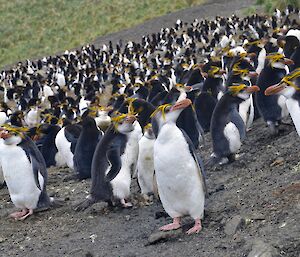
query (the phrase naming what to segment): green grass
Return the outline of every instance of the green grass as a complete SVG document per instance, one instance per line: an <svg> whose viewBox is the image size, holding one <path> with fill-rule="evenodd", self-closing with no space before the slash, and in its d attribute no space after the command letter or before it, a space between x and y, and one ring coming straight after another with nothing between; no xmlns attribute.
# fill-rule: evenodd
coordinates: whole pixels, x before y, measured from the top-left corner
<svg viewBox="0 0 300 257"><path fill-rule="evenodd" d="M295 7L300 7L300 1L298 0L257 0L256 3L256 4L261 5L263 5L266 12L270 13L273 12L274 9L277 8L280 10L286 9L285 8L289 5L291 5Z"/></svg>
<svg viewBox="0 0 300 257"><path fill-rule="evenodd" d="M206 0L101 0L0 0L0 67L22 60L38 56L49 55L69 49L75 48L92 41L99 36L107 34L131 27L152 18L174 11L194 5L203 3Z"/></svg>

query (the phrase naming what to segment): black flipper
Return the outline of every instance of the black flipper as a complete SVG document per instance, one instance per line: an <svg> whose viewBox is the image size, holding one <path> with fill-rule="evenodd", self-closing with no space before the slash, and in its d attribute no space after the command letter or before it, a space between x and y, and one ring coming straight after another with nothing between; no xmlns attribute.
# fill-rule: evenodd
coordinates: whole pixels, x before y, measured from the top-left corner
<svg viewBox="0 0 300 257"><path fill-rule="evenodd" d="M207 192L206 179L206 175L203 163L201 158L197 153L195 148L194 145L189 137L186 132L182 129L180 129L184 136L189 146L190 153L191 153L198 167L199 174L200 178L204 191L207 197Z"/></svg>
<svg viewBox="0 0 300 257"><path fill-rule="evenodd" d="M111 166L110 170L108 174L106 174L105 179L106 181L110 181L114 179L118 174L121 169L122 165L122 162L120 156L120 147L116 146L112 146L107 152L107 158Z"/></svg>

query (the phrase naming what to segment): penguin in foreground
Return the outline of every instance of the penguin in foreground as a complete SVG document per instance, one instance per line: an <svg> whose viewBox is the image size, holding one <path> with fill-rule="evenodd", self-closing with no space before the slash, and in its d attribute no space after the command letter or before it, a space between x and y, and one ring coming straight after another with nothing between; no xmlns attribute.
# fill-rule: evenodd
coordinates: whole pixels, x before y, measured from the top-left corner
<svg viewBox="0 0 300 257"><path fill-rule="evenodd" d="M155 140L155 136L153 132L152 126L153 125L149 124L144 127L144 133L143 137L139 140L139 152L137 165L138 175L138 182L141 189L141 193L144 195L150 194L154 193L154 157L153 152Z"/></svg>
<svg viewBox="0 0 300 257"><path fill-rule="evenodd" d="M4 187L5 183L3 172L1 165L0 166L0 189Z"/></svg>
<svg viewBox="0 0 300 257"><path fill-rule="evenodd" d="M133 115L122 114L112 118L112 124L98 143L93 157L91 171L91 177L92 183L90 193L87 199L75 207L76 211L84 210L93 204L99 201L104 201L111 205L113 204L114 200L119 200L124 207L132 207L131 203L126 202L126 198L128 198L130 193L131 175L134 164L129 160L133 159L131 155L133 154L131 147L130 134L134 129L134 123L136 119Z"/></svg>
<svg viewBox="0 0 300 257"><path fill-rule="evenodd" d="M268 87L265 91L265 95L270 96L268 95L278 94L283 95L287 100L286 99L286 104L295 126L298 134L300 137L300 68L297 68L297 69L285 76L278 84Z"/></svg>
<svg viewBox="0 0 300 257"><path fill-rule="evenodd" d="M97 127L95 119L86 115L81 122L82 128L80 135L76 144L73 160L74 160L74 170L76 174L80 180L90 178L91 176L91 166L94 152L98 142L101 139L102 133Z"/></svg>
<svg viewBox="0 0 300 257"><path fill-rule="evenodd" d="M190 215L195 221L194 226L186 232L189 234L198 233L201 229L201 220L204 214L204 207L206 187L203 172L202 161L197 157L195 149L191 141L184 131L177 127L176 121L182 111L192 104L191 100L185 99L172 105L168 104L160 106L152 115L153 118L152 125L157 138L154 144L154 165L156 176L158 191L162 204L165 210L173 219L173 223L161 227L160 230L165 231L177 229L181 227L180 221L183 216Z"/></svg>
<svg viewBox="0 0 300 257"><path fill-rule="evenodd" d="M253 86L247 87L244 83L239 85L229 86L228 88L228 92L225 93L217 104L215 109L213 113L211 124L211 132L213 147L213 152L211 156L211 160L208 163L212 165L219 162L221 165L235 160L235 155L241 147L242 141L245 137L246 133L246 129L245 124L238 111L239 104L248 99L252 93L259 91L259 89L257 86Z"/></svg>
<svg viewBox="0 0 300 257"><path fill-rule="evenodd" d="M47 178L47 172L45 162L42 155L29 137L23 135L22 128L16 128L5 125L0 132L0 137L3 141L0 146L0 159L4 177L11 199L15 206L22 210L9 215L16 220L23 220L33 214L34 209L39 208L48 208L50 205L50 199L47 194L46 188Z"/></svg>

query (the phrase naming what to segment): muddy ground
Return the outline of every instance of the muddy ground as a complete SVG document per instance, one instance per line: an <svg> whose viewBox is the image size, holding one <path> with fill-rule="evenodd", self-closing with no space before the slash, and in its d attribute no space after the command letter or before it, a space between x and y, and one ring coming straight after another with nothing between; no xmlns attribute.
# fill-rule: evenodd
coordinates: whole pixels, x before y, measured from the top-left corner
<svg viewBox="0 0 300 257"><path fill-rule="evenodd" d="M300 257L300 163L299 159L300 139L292 126L284 126L284 131L279 137L271 138L262 120L257 120L249 132L240 152L237 161L221 168L207 170L207 180L209 195L207 201L203 229L198 235L187 236L184 232L192 225L192 219L185 218L183 232L179 231L172 238L148 246L148 238L161 226L171 221L162 215L163 209L156 199L149 206L139 198L138 188L134 179L133 184L133 199L134 207L130 209L115 208L109 211L102 202L83 212L74 212L73 207L88 195L90 180L80 182L64 179L72 172L67 169L49 169L49 177L48 190L50 195L63 200L64 206L37 213L23 222L15 222L6 216L15 209L5 188L0 190L0 256L132 256L177 256L232 257L253 256L271 256ZM115 41L122 36L125 40L133 39L173 23L179 17L189 22L196 17L219 15L228 15L234 10L238 10L253 1L215 1L215 3L178 12L158 19L148 22L133 29L108 36L98 40L100 43L111 39ZM210 137L206 134L206 145L198 151L205 161L208 160L211 150Z"/></svg>

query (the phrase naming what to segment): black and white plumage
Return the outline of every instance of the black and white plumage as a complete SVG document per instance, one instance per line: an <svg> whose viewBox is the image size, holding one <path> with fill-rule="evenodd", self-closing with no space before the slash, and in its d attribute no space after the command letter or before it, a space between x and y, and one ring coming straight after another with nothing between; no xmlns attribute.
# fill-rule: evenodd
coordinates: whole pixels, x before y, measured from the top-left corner
<svg viewBox="0 0 300 257"><path fill-rule="evenodd" d="M13 133L6 130L1 130L1 137L3 140L0 146L0 157L4 178L12 201L16 207L23 211L12 213L11 217L19 220L23 220L32 214L34 209L39 208L48 208L50 204L50 199L47 194L46 188L47 180L47 172L45 162L42 155L30 138Z"/></svg>
<svg viewBox="0 0 300 257"><path fill-rule="evenodd" d="M190 215L195 221L195 225L187 232L188 234L197 233L201 230L201 220L204 214L205 188L205 180L203 174L204 170L198 158L192 143L184 131L177 127L176 121L182 111L192 103L189 99L185 99L172 106L169 105L160 107L153 115L153 127L157 136L154 146L154 165L159 195L164 208L169 215L173 218L173 223L162 227L161 230L170 230L180 228L180 219L185 215Z"/></svg>

